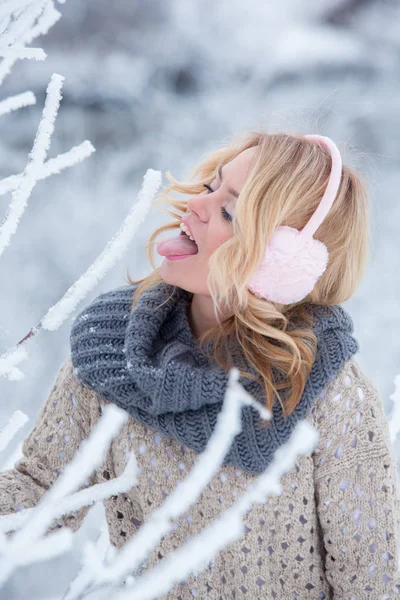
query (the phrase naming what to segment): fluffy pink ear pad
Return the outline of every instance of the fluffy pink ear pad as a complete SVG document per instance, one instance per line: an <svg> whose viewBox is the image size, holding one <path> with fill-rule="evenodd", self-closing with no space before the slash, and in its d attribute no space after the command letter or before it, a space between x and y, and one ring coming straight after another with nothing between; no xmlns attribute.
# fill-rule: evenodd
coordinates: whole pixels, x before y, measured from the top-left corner
<svg viewBox="0 0 400 600"><path fill-rule="evenodd" d="M276 302L287 304L299 301L310 293L314 287L318 279L326 269L328 262L328 252L325 244L312 238L301 237L299 231L287 226L277 227L270 240L266 250L263 263L249 282L248 286L254 293L262 295L267 286L269 296L273 296Z"/></svg>

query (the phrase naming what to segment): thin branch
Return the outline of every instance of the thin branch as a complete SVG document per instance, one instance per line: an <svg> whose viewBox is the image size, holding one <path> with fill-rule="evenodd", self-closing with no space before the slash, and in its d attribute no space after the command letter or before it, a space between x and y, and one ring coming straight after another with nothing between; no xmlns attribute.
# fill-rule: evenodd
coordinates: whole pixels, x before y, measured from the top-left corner
<svg viewBox="0 0 400 600"><path fill-rule="evenodd" d="M0 49L0 57L7 59L25 59L44 60L47 58L47 54L40 48L27 48L21 45L15 45L8 48Z"/></svg>
<svg viewBox="0 0 400 600"><path fill-rule="evenodd" d="M51 136L54 130L54 124L57 114L61 98L61 90L64 79L61 75L53 74L46 91L46 99L41 119L31 152L28 158L28 162L24 171L20 187L13 192L11 202L4 221L0 229L0 257L9 243L12 236L17 229L19 221L26 207L27 202L36 183L37 179L37 172L43 164L49 148Z"/></svg>
<svg viewBox="0 0 400 600"><path fill-rule="evenodd" d="M16 434L25 424L29 420L26 414L19 410L16 410L12 415L9 420L5 427L0 431L0 452L4 451L4 450Z"/></svg>
<svg viewBox="0 0 400 600"><path fill-rule="evenodd" d="M28 565L50 559L65 553L72 548L73 538L73 531L67 528L66 528L49 533L46 537L38 539L34 544L27 546L24 552L19 558L19 566Z"/></svg>
<svg viewBox="0 0 400 600"><path fill-rule="evenodd" d="M225 548L243 536L245 532L243 517L253 504L265 501L265 497L272 494L280 494L282 490L280 479L288 470L294 467L298 455L306 455L313 451L320 435L315 428L304 419L298 422L288 441L275 452L273 460L262 475L258 477L252 485L230 508L226 510L196 536L188 541L185 545L170 553L153 569L145 572L129 589L118 594L113 594L113 600L127 600L133 598L137 600L151 600L169 591L172 585L184 579L196 569L204 570L210 560Z"/></svg>
<svg viewBox="0 0 400 600"><path fill-rule="evenodd" d="M161 183L161 172L148 169L145 175L143 184L137 198L137 202L133 207L125 219L116 235L109 241L101 254L83 275L73 284L56 305L52 306L36 327L32 328L13 348L0 357L0 376L6 374L8 366L14 366L14 361L18 348L38 333L42 328L53 331L57 329L68 317L78 304L91 290L123 254L129 246L138 228L151 208L151 202Z"/></svg>
<svg viewBox="0 0 400 600"><path fill-rule="evenodd" d="M94 427L89 438L83 441L78 451L71 462L67 464L63 472L35 507L30 518L21 529L16 531L8 543L0 561L0 585L4 583L13 572L21 563L23 554L34 544L45 535L47 529L51 524L58 509L58 505L67 495L71 493L103 462L111 441L117 434L128 418L128 413L113 405L106 405L102 415Z"/></svg>
<svg viewBox="0 0 400 600"><path fill-rule="evenodd" d="M32 91L28 91L23 93L10 97L1 102L0 103L0 116L2 116L16 110L20 109L20 108L36 104L36 98Z"/></svg>
<svg viewBox="0 0 400 600"><path fill-rule="evenodd" d="M27 359L28 355L25 347L19 346L15 346L12 350L5 353L0 359L0 376L8 376L8 380L18 381L24 379L24 374L16 365Z"/></svg>
<svg viewBox="0 0 400 600"><path fill-rule="evenodd" d="M64 515L78 510L83 507L90 506L111 496L126 492L137 484L137 465L135 455L132 453L122 474L114 479L83 489L65 497L56 505L52 514L54 519L59 518ZM28 508L18 512L0 516L0 531L6 532L18 529L31 517L34 512L35 508Z"/></svg>
<svg viewBox="0 0 400 600"><path fill-rule="evenodd" d="M52 1L50 0L45 7L36 24L29 30L24 33L19 41L22 44L30 44L37 36L46 34L49 29L60 19L61 13L55 9ZM13 0L10 3L4 0L0 6L0 22L4 20L11 12L15 12L18 9L22 10L31 4L31 0ZM0 86L7 75L11 72L12 68L19 57L17 56L4 58L0 65ZM60 4L65 2L58 0Z"/></svg>
<svg viewBox="0 0 400 600"><path fill-rule="evenodd" d="M36 0L29 6L24 8L18 15L14 15L14 18L9 25L7 32L0 37L0 48L7 47L10 49L20 46L19 42L27 32L31 30L36 20L42 12L48 0Z"/></svg>
<svg viewBox="0 0 400 600"><path fill-rule="evenodd" d="M58 154L57 157L48 160L42 167L38 173L37 181L43 180L54 174L59 174L63 170L74 165L88 157L94 152L96 151L90 141L86 140L79 145L72 148L68 152ZM3 195L19 187L23 174L21 173L16 175L12 175L0 180L0 195Z"/></svg>
<svg viewBox="0 0 400 600"><path fill-rule="evenodd" d="M62 16L60 12L56 10L52 1L50 1L46 6L36 25L32 27L32 29L25 34L22 39L25 44L29 44L37 37L41 35L45 35L48 31Z"/></svg>
<svg viewBox="0 0 400 600"><path fill-rule="evenodd" d="M198 499L204 488L221 466L234 438L241 430L241 408L243 404L252 405L266 421L271 418L272 413L253 398L239 383L239 370L233 366L229 372L228 384L222 408L218 416L216 425L206 447L185 479L175 488L158 509L153 511L147 520L133 537L117 552L111 564L107 565L97 561L92 555L86 557L86 568L92 571L92 576L96 586L100 584L111 582L116 583L140 567L148 554L156 545L171 529L173 525L173 519L177 519L184 512Z"/></svg>

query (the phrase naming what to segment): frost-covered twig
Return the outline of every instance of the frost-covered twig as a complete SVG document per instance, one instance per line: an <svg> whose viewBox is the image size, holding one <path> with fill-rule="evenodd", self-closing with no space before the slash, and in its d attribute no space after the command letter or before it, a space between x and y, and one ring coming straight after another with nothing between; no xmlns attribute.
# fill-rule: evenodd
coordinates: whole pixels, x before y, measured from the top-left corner
<svg viewBox="0 0 400 600"><path fill-rule="evenodd" d="M14 14L22 12L35 2L37 0L2 0L0 7L0 22L7 17L11 17Z"/></svg>
<svg viewBox="0 0 400 600"><path fill-rule="evenodd" d="M57 115L61 97L61 90L64 79L61 75L53 74L46 91L46 98L42 116L34 142L33 147L29 155L27 164L23 174L19 188L12 193L12 199L4 221L0 229L0 257L9 242L16 230L20 219L25 209L27 202L36 183L39 172L46 158L50 143L51 136L54 130L54 123Z"/></svg>
<svg viewBox="0 0 400 600"><path fill-rule="evenodd" d="M36 104L36 99L34 95L30 90L26 92L10 97L0 103L0 116L7 114L20 108Z"/></svg>
<svg viewBox="0 0 400 600"><path fill-rule="evenodd" d="M2 452L8 445L11 440L15 435L23 426L28 420L28 416L18 409L12 415L9 420L5 427L0 431L0 452Z"/></svg>
<svg viewBox="0 0 400 600"><path fill-rule="evenodd" d="M135 233L151 208L151 201L161 185L161 172L149 168L145 174L142 188L139 193L138 200L125 219L116 235L110 240L101 254L83 275L72 285L64 296L55 306L51 307L41 322L43 328L52 331L56 330L76 307L79 303L122 256L127 249Z"/></svg>
<svg viewBox="0 0 400 600"><path fill-rule="evenodd" d="M35 25L27 32L22 36L22 40L26 45L32 42L35 38L41 35L45 35L48 31L62 16L60 12L55 9L53 1L49 0L45 7L43 12ZM64 0L58 0L59 4L64 3Z"/></svg>
<svg viewBox="0 0 400 600"><path fill-rule="evenodd" d="M225 455L233 438L241 428L241 404L251 402L264 418L266 409L251 397L238 382L239 372L232 368L222 409L207 447L188 476L166 499L162 506L151 514L149 518L108 564L98 559L91 544L87 544L83 561L87 573L92 571L92 585L85 588L75 586L72 593L64 598L70 600L86 597L82 595L100 590L107 583L112 584L113 598L142 600L155 598L169 590L174 583L183 579L194 570L203 570L209 561L220 551L244 534L243 516L254 502L265 502L268 495L282 493L280 478L293 466L298 455L310 453L319 439L319 433L305 420L299 423L288 442L275 453L273 460L265 472L250 485L240 499L227 511L183 547L164 558L161 564L137 578L131 577L129 591L116 595L117 586L128 576L141 566L146 556L172 527L171 519L180 515L192 505L221 463L221 456ZM196 467L206 466L210 467L205 474L200 468L194 476ZM205 452L209 457L203 459Z"/></svg>
<svg viewBox="0 0 400 600"><path fill-rule="evenodd" d="M73 540L73 532L67 528L52 532L51 532L44 538L40 538L31 545L26 547L24 551L19 557L18 567L50 559L65 553L71 549Z"/></svg>
<svg viewBox="0 0 400 600"><path fill-rule="evenodd" d="M111 441L127 420L129 414L113 405L106 405L102 415L94 427L89 438L83 441L79 450L53 485L35 507L31 517L21 529L16 531L8 543L0 559L0 586L4 583L13 571L20 565L21 555L45 535L54 518L58 503L75 490L93 471L98 465L102 463Z"/></svg>
<svg viewBox="0 0 400 600"><path fill-rule="evenodd" d="M196 463L186 477L180 484L165 500L162 506L153 512L136 534L124 546L121 550L115 552L112 562L106 565L99 560L93 552L92 544L87 545L83 562L83 567L87 575L85 581L91 578L95 588L109 582L115 583L120 582L135 569L139 568L141 564L148 554L160 540L164 536L171 530L173 524L170 519L175 519L184 512L195 502L211 479L220 467L231 445L234 438L241 430L241 406L248 404L254 406L265 420L271 419L271 412L254 399L239 383L239 372L234 366L229 373L227 389L221 411L218 416L216 425L205 449L199 456ZM73 587L74 595L68 595L65 600L72 600L87 591L76 584Z"/></svg>
<svg viewBox="0 0 400 600"><path fill-rule="evenodd" d="M19 459L23 457L23 441L18 443L14 450L9 454L0 467L0 472L3 472L14 468L15 464Z"/></svg>
<svg viewBox="0 0 400 600"><path fill-rule="evenodd" d="M62 599L63 600L67 600L70 598L76 598L85 590L89 587L92 581L91 571L86 568L83 564L77 575L70 583ZM107 524L104 522L101 528L100 534L96 542L93 546L93 551L96 556L96 560L103 562L107 560L107 556L115 554L115 548L110 545L108 528Z"/></svg>
<svg viewBox="0 0 400 600"><path fill-rule="evenodd" d="M39 17L48 1L49 0L34 0L27 6L26 6L16 14L17 11L14 10L14 17L10 22L7 28L7 31L0 36L0 53L6 48L9 51L25 49L23 45L19 43L23 38L32 28L37 18ZM41 50L45 58L46 56L42 49L31 49L34 50Z"/></svg>
<svg viewBox="0 0 400 600"><path fill-rule="evenodd" d="M34 39L40 35L44 35L61 17L61 13L54 8L54 4L52 0L48 1L41 15L41 9L39 6L37 12L38 22L22 35L19 41L21 45L31 43ZM10 3L4 0L0 6L0 22L10 21L11 14L17 10L21 10L26 6L32 3L31 0L12 0ZM11 57L4 58L0 65L0 86L7 75L11 72L12 68L17 60L22 57L15 55ZM59 3L63 3L63 0L58 0ZM43 52L45 59L45 53Z"/></svg>
<svg viewBox="0 0 400 600"><path fill-rule="evenodd" d="M231 368L229 375L228 386L223 405L213 432L205 449L190 472L177 488L173 491L159 508L153 512L134 537L126 543L116 556L113 565L109 567L101 566L101 573L97 572L96 577L98 581L103 582L120 580L132 570L138 568L150 550L172 529L172 521L187 510L197 499L204 488L221 466L234 438L241 430L241 405L250 404L258 410L264 419L269 419L271 415L270 411L254 400L238 382L239 372L236 368Z"/></svg>
<svg viewBox="0 0 400 600"><path fill-rule="evenodd" d="M50 159L45 163L43 165L38 175L37 181L46 179L48 177L54 174L58 174L66 168L74 165L88 157L95 151L95 149L89 140L85 140L85 141L66 152L58 154L57 157ZM0 196L14 190L19 187L23 174L21 173L17 175L12 175L0 180Z"/></svg>
<svg viewBox="0 0 400 600"><path fill-rule="evenodd" d="M93 585L84 591L92 592L106 583L120 584L124 578L136 570L159 541L172 527L171 519L175 518L188 509L198 497L204 487L218 469L234 437L241 430L241 404L252 403L265 419L267 410L252 398L238 382L239 372L232 367L222 410L219 415L215 429L205 450L188 476L168 497L160 508L152 513L136 534L120 551L116 552L113 561L108 565L96 559L91 546L86 547L84 562L87 570L92 570ZM203 548L203 537L196 538L172 555L167 556L161 565L137 579L130 582L130 591L116 597L126 598L130 597L151 599L169 590L173 583L181 580L194 569L203 569L208 561L223 548L244 534L243 515L253 502L265 502L265 495L281 493L280 477L293 465L298 455L307 453L314 448L319 436L313 427L305 421L296 430L291 439L274 456L274 460L268 468L236 503L227 514L228 520L226 524L223 515L204 530L206 548ZM70 595L65 600L84 597ZM203 454L208 454L207 458L203 460ZM76 590L81 594L84 590Z"/></svg>
<svg viewBox="0 0 400 600"><path fill-rule="evenodd" d="M6 76L11 72L12 68L17 60L16 58L6 58L1 61L0 66L0 85L2 84Z"/></svg>
<svg viewBox="0 0 400 600"><path fill-rule="evenodd" d="M65 514L76 511L83 507L92 505L109 497L126 492L137 484L137 465L135 456L132 452L125 469L121 475L109 481L94 485L76 492L65 497L57 503L52 514L53 518L58 518ZM33 508L28 508L18 512L0 516L0 531L5 532L18 529L31 517L35 509Z"/></svg>
<svg viewBox="0 0 400 600"><path fill-rule="evenodd" d="M47 56L42 48L26 48L23 41L24 36L30 33L36 20L41 14L48 0L33 0L30 4L19 11L13 10L14 14L14 18L10 20L6 31L4 31L0 37L0 56L7 59L26 59L44 60Z"/></svg>
<svg viewBox="0 0 400 600"><path fill-rule="evenodd" d="M44 51L40 48L27 48L21 45L16 45L12 47L4 49L0 49L0 57L7 59L17 59L15 58L24 59L45 60L47 56Z"/></svg>
<svg viewBox="0 0 400 600"><path fill-rule="evenodd" d="M5 353L0 359L0 376L8 376L9 380L13 380L15 381L23 379L24 375L16 365L26 359L28 355L25 347L20 346L16 346L11 350Z"/></svg>
<svg viewBox="0 0 400 600"><path fill-rule="evenodd" d="M120 258L129 246L138 228L151 208L151 201L161 185L161 172L148 169L145 175L142 187L138 195L138 199L125 219L116 235L109 241L101 254L89 268L69 289L57 304L50 308L45 316L36 327L32 328L24 338L14 347L0 357L0 376L7 373L7 367L14 364L13 358L18 347L35 335L41 329L56 330L76 307L81 301Z"/></svg>
<svg viewBox="0 0 400 600"><path fill-rule="evenodd" d="M304 419L297 424L288 441L275 452L273 460L263 474L258 477L252 485L233 505L182 547L166 556L163 561L151 570L145 573L130 586L130 590L113 595L113 600L151 600L167 592L174 583L183 580L195 570L203 570L211 559L223 549L244 535L245 531L243 517L253 503L265 502L266 495L280 495L282 491L281 478L288 470L294 467L297 457L311 453L318 441L320 435L315 428Z"/></svg>

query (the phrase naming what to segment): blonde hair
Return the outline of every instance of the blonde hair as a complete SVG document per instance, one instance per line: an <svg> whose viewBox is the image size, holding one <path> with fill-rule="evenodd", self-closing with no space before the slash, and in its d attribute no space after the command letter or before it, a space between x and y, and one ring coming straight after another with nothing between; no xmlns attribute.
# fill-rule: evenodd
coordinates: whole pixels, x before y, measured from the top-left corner
<svg viewBox="0 0 400 600"><path fill-rule="evenodd" d="M187 201L171 198L167 193L174 192L192 195L202 193L205 184L210 184L215 178L218 166L229 162L245 149L256 147L251 169L237 200L234 218L232 222L234 235L214 251L209 261L208 286L217 316L222 305L232 316L218 320L218 324L201 335L198 341L204 354L211 357L201 346L214 339L214 352L212 357L222 369L229 370L233 364L232 353L224 354L225 343L238 342L246 359L259 374L265 390L265 405L271 411L276 396L282 407L284 416L291 415L299 402L316 356L317 338L312 330L313 318L307 307L307 303L333 305L347 301L355 292L367 269L369 256L369 244L370 206L365 184L356 170L343 165L340 187L330 211L314 236L326 245L329 255L328 266L310 294L300 302L284 305L258 298L247 289L246 283L261 261L268 241L277 226L285 225L301 230L314 213L326 188L331 168L331 157L328 149L301 135L248 131L237 136L228 144L208 154L193 170L190 184L179 182L167 170L166 174L171 184L166 186L155 201L172 205L177 211L164 210L175 219L153 231L147 245L148 253L154 271L149 276L135 281L128 276L129 284L139 284L133 296L132 309L145 289L164 281L154 263L154 247L159 234L179 228L182 216L187 210ZM272 379L272 366L284 377L278 385ZM256 380L253 375L239 369L241 376ZM283 403L277 390L282 390L286 397Z"/></svg>

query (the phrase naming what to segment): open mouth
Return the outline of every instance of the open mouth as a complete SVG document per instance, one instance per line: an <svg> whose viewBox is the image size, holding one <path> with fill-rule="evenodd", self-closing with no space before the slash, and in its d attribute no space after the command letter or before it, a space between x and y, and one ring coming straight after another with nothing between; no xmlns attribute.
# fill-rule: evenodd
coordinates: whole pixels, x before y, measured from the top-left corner
<svg viewBox="0 0 400 600"><path fill-rule="evenodd" d="M186 237L194 246L197 250L198 253L198 246L197 242L193 239L193 236L191 236L189 229L183 222L180 226L181 230L180 236L186 236Z"/></svg>
<svg viewBox="0 0 400 600"><path fill-rule="evenodd" d="M190 238L189 236L183 229L178 236L164 240L157 245L157 251L159 255L173 258L181 256L184 257L198 255L199 249L195 241Z"/></svg>
<svg viewBox="0 0 400 600"><path fill-rule="evenodd" d="M190 232L185 224L181 224L181 232L175 237L164 240L157 245L157 251L160 256L164 256L172 260L176 260L180 257L188 257L196 255L200 252L197 244L192 238L191 240Z"/></svg>

